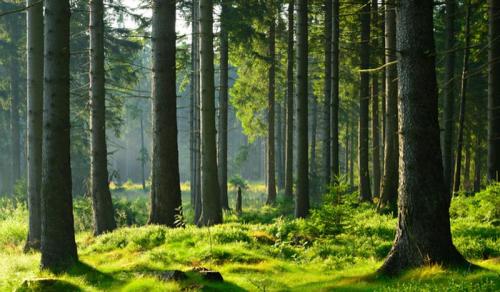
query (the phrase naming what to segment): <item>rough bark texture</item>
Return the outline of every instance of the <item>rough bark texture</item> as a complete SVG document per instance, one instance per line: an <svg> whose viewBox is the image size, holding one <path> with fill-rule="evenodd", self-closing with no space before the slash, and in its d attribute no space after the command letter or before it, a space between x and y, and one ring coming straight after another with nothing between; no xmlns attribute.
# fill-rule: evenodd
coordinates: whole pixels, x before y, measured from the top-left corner
<svg viewBox="0 0 500 292"><path fill-rule="evenodd" d="M444 182L440 147L438 115L438 102L435 65L435 51L433 35L433 0L402 0L397 7L397 43L400 97L399 107L400 157L400 179L398 209L398 224L394 244L379 272L387 274L396 274L406 269L432 264L440 264L444 266L464 265L467 263L452 244L449 214L449 191Z"/></svg>
<svg viewBox="0 0 500 292"><path fill-rule="evenodd" d="M380 141L379 118L379 71L374 71L371 76L372 88L371 100L372 112L372 151L373 181L373 191L372 193L373 197L378 197L380 190ZM379 45L378 34L378 5L377 1L372 1L372 19L375 35L376 37L372 40L374 67L380 66L380 58L378 54Z"/></svg>
<svg viewBox="0 0 500 292"><path fill-rule="evenodd" d="M452 175L453 169L452 165L454 126L455 83L455 63L456 59L455 46L455 30L456 8L456 0L446 0L446 30L445 51L447 52L445 58L445 84L444 88L443 121L444 126L442 150L443 152L443 170L445 183L451 190L452 182Z"/></svg>
<svg viewBox="0 0 500 292"><path fill-rule="evenodd" d="M386 67L386 108L384 146L384 163L381 190L379 202L379 208L387 207L394 212L396 211L399 180L398 182L398 162L399 156L398 147L398 90L397 77L398 75L396 63ZM394 1L387 0L385 4L385 38L386 64L396 61L396 16L394 8Z"/></svg>
<svg viewBox="0 0 500 292"><path fill-rule="evenodd" d="M222 1L220 38L220 80L219 103L219 120L218 143L218 164L219 184L221 199L221 204L223 209L229 209L227 183L227 160L228 150L227 152L228 144L228 57L229 51L227 25L227 5L226 1Z"/></svg>
<svg viewBox="0 0 500 292"><path fill-rule="evenodd" d="M151 195L151 207L148 224L160 224L168 226L175 226L176 215L181 212L181 195L179 179L179 170L177 136L176 93L176 38L175 27L176 9L175 0L154 0L153 5L152 30L152 51L153 73L152 81L153 123L153 157Z"/></svg>
<svg viewBox="0 0 500 292"><path fill-rule="evenodd" d="M268 49L269 57L268 86L268 124L267 147L267 199L267 204L274 204L276 201L276 190L275 167L276 158L275 157L276 150L275 143L275 74L276 70L275 53L275 44L276 46L275 37L275 21L274 16L272 16L269 24L270 26L268 36L269 45Z"/></svg>
<svg viewBox="0 0 500 292"><path fill-rule="evenodd" d="M25 250L36 250L40 249L41 234L41 190L42 164L42 138L43 116L43 13L43 3L39 2L36 6L37 0L29 0L25 3L30 7L27 11L27 83L28 137L28 169L27 173L29 220L29 225L28 238L26 243Z"/></svg>
<svg viewBox="0 0 500 292"><path fill-rule="evenodd" d="M89 74L90 86L89 90L90 102L90 119L91 141L90 145L91 157L91 191L94 225L94 234L99 235L103 233L111 231L116 228L116 223L114 217L114 213L111 195L109 188L107 162L106 127L105 104L105 82L104 59L104 5L102 0L90 0L90 52L89 59L90 67Z"/></svg>
<svg viewBox="0 0 500 292"><path fill-rule="evenodd" d="M362 201L371 201L371 193L369 169L369 103L370 99L369 72L360 72L359 120L358 158L359 160L359 179L360 183L359 188L359 199ZM360 60L360 69L363 70L369 69L370 63L370 1L365 1L360 13L361 29Z"/></svg>
<svg viewBox="0 0 500 292"><path fill-rule="evenodd" d="M340 38L339 15L339 0L333 0L332 7L332 49L331 62L332 62L331 69L332 70L331 75L332 80L331 83L332 88L331 93L331 177L335 179L339 177L339 137L339 63L339 44Z"/></svg>
<svg viewBox="0 0 500 292"><path fill-rule="evenodd" d="M498 36L500 35L500 5L499 1L493 0L489 0L489 43L488 70L489 74L488 85L488 167L488 180L500 181L500 59L500 40Z"/></svg>
<svg viewBox="0 0 500 292"><path fill-rule="evenodd" d="M294 0L289 1L288 11L287 56L287 85L286 108L286 137L285 142L286 146L285 161L285 198L289 199L289 200L293 198L293 149L294 127L294 63L293 59L294 51Z"/></svg>
<svg viewBox="0 0 500 292"><path fill-rule="evenodd" d="M216 136L215 109L214 63L213 34L213 0L200 0L200 53L201 59L200 66L201 72L200 76L201 94L201 170L201 198L202 204L201 217L198 224L206 226L222 223L222 210L220 202L220 198L217 169Z"/></svg>
<svg viewBox="0 0 500 292"><path fill-rule="evenodd" d="M333 0L324 0L325 18L325 25L324 29L325 39L325 48L324 53L325 71L323 111L323 120L322 143L322 185L326 186L331 183L331 118L332 82L332 5Z"/></svg>
<svg viewBox="0 0 500 292"><path fill-rule="evenodd" d="M77 251L74 234L74 224L72 204L72 193L70 155L70 106L70 76L69 67L70 55L69 40L70 14L69 1L53 0L45 0L44 51L44 108L43 123L42 202L41 267L54 270L67 268L78 260Z"/></svg>
<svg viewBox="0 0 500 292"><path fill-rule="evenodd" d="M295 204L295 217L300 218L306 217L309 212L309 192L308 161L308 0L297 0L297 73L296 77L297 87L297 186Z"/></svg>

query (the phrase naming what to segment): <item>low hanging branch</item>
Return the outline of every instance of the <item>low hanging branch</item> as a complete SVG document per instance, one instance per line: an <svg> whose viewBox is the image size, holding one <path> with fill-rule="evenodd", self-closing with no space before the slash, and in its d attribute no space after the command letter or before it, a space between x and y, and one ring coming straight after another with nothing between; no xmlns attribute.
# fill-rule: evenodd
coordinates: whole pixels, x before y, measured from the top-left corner
<svg viewBox="0 0 500 292"><path fill-rule="evenodd" d="M17 13L22 12L29 9L30 8L40 4L42 4L43 1L41 0L36 2L35 2L29 5L15 9L3 12L0 12L0 17L8 15Z"/></svg>
<svg viewBox="0 0 500 292"><path fill-rule="evenodd" d="M379 71L380 71L385 68L389 66L391 66L397 64L397 60L395 61L389 62L384 64L381 66L375 68L363 69L358 70L359 73L373 73Z"/></svg>

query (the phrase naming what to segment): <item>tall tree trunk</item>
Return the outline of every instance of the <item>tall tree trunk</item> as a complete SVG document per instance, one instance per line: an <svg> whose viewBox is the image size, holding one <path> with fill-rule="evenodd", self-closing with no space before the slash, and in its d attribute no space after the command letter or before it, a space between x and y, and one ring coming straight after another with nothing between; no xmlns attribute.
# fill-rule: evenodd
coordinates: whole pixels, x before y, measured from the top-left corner
<svg viewBox="0 0 500 292"><path fill-rule="evenodd" d="M11 55L10 69L10 73L11 109L10 121L11 139L11 145L12 173L11 177L12 181L11 183L13 187L21 177L20 159L21 159L20 127L19 118L20 91L19 84L19 73L20 63L17 54Z"/></svg>
<svg viewBox="0 0 500 292"><path fill-rule="evenodd" d="M180 212L182 207L179 173L177 134L176 91L176 34L175 30L176 0L154 0L153 5L152 30L152 51L153 73L152 80L153 124L153 157L151 193L151 206L148 224L160 224L168 226L175 226L176 217Z"/></svg>
<svg viewBox="0 0 500 292"><path fill-rule="evenodd" d="M323 187L331 183L331 118L332 84L332 14L333 0L325 0L325 25L324 29L325 39L325 49L324 54L325 69L323 115L322 150L323 169L322 182Z"/></svg>
<svg viewBox="0 0 500 292"><path fill-rule="evenodd" d="M399 157L398 128L398 84L397 80L398 74L396 64L392 64L396 59L396 23L395 4L395 0L386 0L385 5L385 47L386 77L385 81L386 87L386 108L384 146L384 163L382 181L379 203L379 208L383 208L387 207L395 213L397 207L398 185L399 183L398 178L399 166L398 161Z"/></svg>
<svg viewBox="0 0 500 292"><path fill-rule="evenodd" d="M381 156L380 158L381 162L381 177L384 172L384 164L385 158L384 154L385 144L386 122L386 68L381 73L381 89L380 93L381 101L381 109L380 116L382 128L380 150L379 152ZM382 50L382 56L380 61L385 64L386 51L385 50L385 6L386 0L381 0L381 5L378 11L380 12L379 19L380 34L379 36L381 40L379 43L379 49ZM381 182L382 184L382 176L381 178ZM381 192L381 185L380 186L380 190ZM380 198L380 192L379 196Z"/></svg>
<svg viewBox="0 0 500 292"><path fill-rule="evenodd" d="M461 97L460 107L459 122L459 126L457 148L455 163L455 172L453 190L454 192L458 192L460 188L461 182L462 152L464 137L465 118L466 110L466 101L467 83L469 63L469 59L470 31L470 20L471 8L470 1L467 1L465 5L467 6L466 9L465 38L464 56L463 63L462 78L460 95Z"/></svg>
<svg viewBox="0 0 500 292"><path fill-rule="evenodd" d="M378 197L380 190L380 142L379 119L379 89L378 85L379 79L379 75L378 71L372 72L372 93L371 97L372 113L372 151L373 159L372 157L373 171L373 197ZM373 14L372 22L376 36L372 42L374 50L373 49L374 61L374 67L379 66L379 61L380 59L378 53L379 44L378 37L378 6L377 1L372 1L372 16Z"/></svg>
<svg viewBox="0 0 500 292"><path fill-rule="evenodd" d="M356 132L354 119L351 119L350 123L352 123L347 127L351 126L350 145L350 160L349 179L349 183L350 191L354 191L354 167L355 163L356 147L355 141L355 137L354 133Z"/></svg>
<svg viewBox="0 0 500 292"><path fill-rule="evenodd" d="M476 134L476 143L474 153L474 179L473 192L476 193L480 191L481 185L481 169L482 165L481 161L482 151L479 135Z"/></svg>
<svg viewBox="0 0 500 292"><path fill-rule="evenodd" d="M297 87L297 184L295 206L295 217L300 218L306 217L309 212L309 192L308 161L308 0L297 0L297 73L296 77Z"/></svg>
<svg viewBox="0 0 500 292"><path fill-rule="evenodd" d="M369 103L370 99L369 72L363 71L360 74L359 118L359 138L358 142L359 160L359 178L360 182L359 191L359 199L362 201L371 201L371 193L369 169ZM370 63L370 3L368 0L363 3L363 7L360 12L361 30L360 61L360 69L364 70L369 69Z"/></svg>
<svg viewBox="0 0 500 292"><path fill-rule="evenodd" d="M219 113L218 150L218 173L221 202L222 208L227 210L229 209L227 184L227 168L228 122L228 57L229 51L227 25L227 19L228 9L226 1L221 2L222 7L220 19L221 23L220 34L220 81L219 104Z"/></svg>
<svg viewBox="0 0 500 292"><path fill-rule="evenodd" d="M196 59L199 52L197 47L198 39L197 35L198 31L197 27L198 23L197 18L197 10L198 4L196 0L193 0L191 10L191 26L192 30L191 45L191 65L190 88L190 163L190 191L191 207L195 209L196 195L196 160L197 156L196 147L196 125L197 99L198 91L196 85L197 74Z"/></svg>
<svg viewBox="0 0 500 292"><path fill-rule="evenodd" d="M339 25L339 0L332 0L332 44L331 53L332 51L331 60L331 84L332 88L331 91L331 176L335 179L339 177L339 110L339 63L340 65L339 56L340 28Z"/></svg>
<svg viewBox="0 0 500 292"><path fill-rule="evenodd" d="M104 45L104 7L103 0L90 0L90 21L89 25L90 33L90 47L89 62L90 66L89 75L90 84L89 91L90 100L91 154L91 193L93 210L94 226L94 234L99 235L111 231L116 228L116 223L114 217L114 213L108 178L107 159L106 130L105 97Z"/></svg>
<svg viewBox="0 0 500 292"><path fill-rule="evenodd" d="M293 197L293 151L294 129L294 63L293 59L294 53L294 0L289 0L288 7L288 17L287 50L287 84L286 107L286 136L285 171L285 198L291 200Z"/></svg>
<svg viewBox="0 0 500 292"><path fill-rule="evenodd" d="M147 189L146 188L146 181L145 166L147 159L145 143L144 138L144 115L142 111L141 110L140 125L140 131L141 131L140 135L141 141L141 149L140 153L141 161L141 181L143 190Z"/></svg>
<svg viewBox="0 0 500 292"><path fill-rule="evenodd" d="M222 210L220 202L220 195L218 182L217 165L216 140L215 103L214 68L213 29L213 0L199 0L200 4L200 52L201 60L200 64L201 104L201 171L201 191L202 211L199 225L207 226L222 223Z"/></svg>
<svg viewBox="0 0 500 292"><path fill-rule="evenodd" d="M199 23L199 0L193 0L192 23L193 36L192 39L193 74L192 79L194 88L193 97L193 137L194 141L193 148L193 160L194 174L193 178L192 189L194 200L194 223L198 224L201 214L202 209L201 190L201 118L201 101L200 78L200 46Z"/></svg>
<svg viewBox="0 0 500 292"><path fill-rule="evenodd" d="M468 144L465 147L465 156L464 175L464 179L463 188L465 192L469 192L471 189L470 173L471 165L471 147L470 143L466 143Z"/></svg>
<svg viewBox="0 0 500 292"><path fill-rule="evenodd" d="M444 266L463 265L467 263L454 246L451 238L449 211L450 202L449 191L444 182L440 146L440 131L438 119L438 102L435 65L435 51L433 33L433 0L401 0L397 7L397 44L400 93L399 111L400 151L400 180L397 233L393 246L379 272L387 274L397 274L406 269L432 264L439 264Z"/></svg>
<svg viewBox="0 0 500 292"><path fill-rule="evenodd" d="M274 204L276 200L275 161L275 122L275 73L276 69L275 58L275 23L274 10L271 17L268 38L269 36L269 45L268 49L269 57L268 86L268 124L267 147L267 200L266 204Z"/></svg>
<svg viewBox="0 0 500 292"><path fill-rule="evenodd" d="M42 199L41 267L53 270L66 269L78 260L74 231L74 222L72 204L72 185L70 159L70 78L69 66L70 58L69 51L70 15L69 1L53 0L45 0L44 39L44 105L43 126Z"/></svg>
<svg viewBox="0 0 500 292"><path fill-rule="evenodd" d="M41 188L42 166L42 136L43 114L43 70L44 66L43 61L43 3L32 0L27 0L27 6L31 6L27 11L27 106L28 116L27 120L28 124L28 178L27 180L28 188L29 228L25 250L39 250L41 238Z"/></svg>
<svg viewBox="0 0 500 292"><path fill-rule="evenodd" d="M489 76L488 83L488 163L488 180L493 181L500 181L500 64L499 60L500 56L500 40L498 36L500 35L500 5L499 1L493 0L489 0L489 44L488 67Z"/></svg>
<svg viewBox="0 0 500 292"><path fill-rule="evenodd" d="M455 48L455 30L456 8L456 0L446 0L446 33L445 48L446 52L445 59L445 78L444 95L443 118L444 129L443 134L443 167L445 184L451 189L452 183L453 165L453 149L454 123L455 83L455 61L456 57Z"/></svg>
<svg viewBox="0 0 500 292"><path fill-rule="evenodd" d="M284 139L283 116L283 106L279 103L277 104L276 119L276 150L277 158L276 162L277 186L278 190L282 190L284 187L284 142L283 144Z"/></svg>
<svg viewBox="0 0 500 292"><path fill-rule="evenodd" d="M310 166L309 174L310 180L309 187L309 191L312 197L316 199L318 195L318 178L317 155L316 156L317 148L317 131L318 117L317 119L318 113L318 105L316 97L313 93L312 86L312 82L310 82L310 87L309 91L311 104L311 114L312 118L311 125L311 136L310 159L309 168Z"/></svg>

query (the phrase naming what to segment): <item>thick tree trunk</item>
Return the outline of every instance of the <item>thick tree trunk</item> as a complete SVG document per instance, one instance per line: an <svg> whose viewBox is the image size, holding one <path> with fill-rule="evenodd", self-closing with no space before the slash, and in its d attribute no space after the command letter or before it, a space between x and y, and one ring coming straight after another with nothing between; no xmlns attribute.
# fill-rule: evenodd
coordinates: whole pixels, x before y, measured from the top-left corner
<svg viewBox="0 0 500 292"><path fill-rule="evenodd" d="M499 1L493 0L489 0L489 44L488 67L489 76L488 83L488 168L488 179L491 181L500 181L500 60L500 41L499 37L500 33L500 5Z"/></svg>
<svg viewBox="0 0 500 292"><path fill-rule="evenodd" d="M226 1L221 1L222 9L221 15L220 44L220 81L219 104L219 113L218 150L218 166L219 184L222 208L227 210L229 209L227 183L227 159L228 151L227 153L228 143L228 57L229 51L227 25L227 19L228 9Z"/></svg>
<svg viewBox="0 0 500 292"><path fill-rule="evenodd" d="M43 8L43 3L32 0L27 0L27 6L31 6L27 11L27 106L28 116L27 120L28 124L28 179L27 177L28 191L29 225L28 238L26 243L25 250L39 250L41 238L41 188L42 166L42 138L43 116Z"/></svg>
<svg viewBox="0 0 500 292"><path fill-rule="evenodd" d="M456 8L456 0L446 0L446 32L445 49L446 53L445 60L445 77L444 96L443 117L442 121L444 125L442 150L443 152L443 167L445 184L451 189L452 184L453 162L453 149L454 123L455 84L455 61L456 57L455 48L455 30Z"/></svg>
<svg viewBox="0 0 500 292"><path fill-rule="evenodd" d="M401 0L397 7L397 43L400 96L399 108L400 158L400 179L397 233L391 251L379 271L385 274L397 274L406 269L432 264L439 264L445 266L466 265L467 263L454 246L451 237L449 211L450 202L449 191L444 182L440 146L440 132L438 118L438 102L435 65L435 51L433 35L433 0Z"/></svg>
<svg viewBox="0 0 500 292"><path fill-rule="evenodd" d="M90 0L90 49L89 62L90 66L89 75L90 84L89 91L90 101L91 153L91 192L94 223L94 234L99 235L111 231L116 228L116 223L114 217L114 213L111 195L109 188L107 162L106 127L105 102L105 82L104 59L104 5L102 0Z"/></svg>
<svg viewBox="0 0 500 292"><path fill-rule="evenodd" d="M191 207L194 208L196 199L196 114L197 110L196 103L198 91L196 87L197 70L196 65L196 57L199 51L196 46L198 38L197 35L198 32L197 27L197 9L198 5L196 0L193 0L191 10L191 29L192 27L191 36L191 65L190 88L190 120L189 118L190 124L190 199Z"/></svg>
<svg viewBox="0 0 500 292"><path fill-rule="evenodd" d="M295 217L300 218L306 217L309 212L309 192L308 161L308 0L297 0L297 73L296 77L297 87L297 185L295 205Z"/></svg>
<svg viewBox="0 0 500 292"><path fill-rule="evenodd" d="M325 25L324 29L325 39L325 47L324 56L325 68L323 114L322 148L322 162L323 166L322 175L322 187L324 187L331 183L331 128L331 118L332 84L332 16L332 0L325 0Z"/></svg>
<svg viewBox="0 0 500 292"><path fill-rule="evenodd" d="M268 124L267 147L267 200L266 204L274 204L276 201L276 191L275 168L275 155L276 151L275 146L275 73L276 69L275 58L275 19L272 15L270 22L269 32L268 36L269 44L268 50L269 56L268 87Z"/></svg>
<svg viewBox="0 0 500 292"><path fill-rule="evenodd" d="M373 159L372 157L373 175L373 197L378 197L380 190L380 141L379 118L379 71L372 72L372 92L371 96L372 114L372 151ZM378 35L378 6L377 1L372 1L372 14L373 16L372 21L374 29L374 32L377 32L376 36L373 40L372 43L374 50L374 67L378 67L380 58L378 54L379 42L377 37Z"/></svg>
<svg viewBox="0 0 500 292"><path fill-rule="evenodd" d="M200 76L201 94L201 160L201 198L202 204L201 217L198 224L206 226L222 223L222 210L220 202L220 195L218 182L217 165L215 107L214 65L213 32L213 0L200 0L200 53L201 59L200 66L201 72Z"/></svg>
<svg viewBox="0 0 500 292"><path fill-rule="evenodd" d="M359 138L358 142L359 160L359 178L360 182L359 191L359 199L362 201L371 201L371 193L369 169L369 102L370 98L369 73L361 71L360 76L360 85L359 108ZM360 62L360 69L363 70L369 69L370 63L370 1L365 1L360 13L361 29Z"/></svg>
<svg viewBox="0 0 500 292"><path fill-rule="evenodd" d="M293 197L293 151L294 129L294 63L293 59L294 53L294 0L290 0L288 6L288 11L287 56L287 85L286 108L286 136L285 171L285 198L291 200Z"/></svg>
<svg viewBox="0 0 500 292"><path fill-rule="evenodd" d="M331 78L332 79L331 84L332 87L331 92L331 177L336 179L340 176L339 169L339 117L339 63L340 65L339 54L340 31L339 22L339 0L332 0L332 33Z"/></svg>
<svg viewBox="0 0 500 292"><path fill-rule="evenodd" d="M74 224L72 204L72 185L70 159L70 75L69 69L70 53L69 43L70 21L70 14L69 1L53 0L45 0L44 39L44 104L43 127L42 202L41 267L53 270L66 269L78 260L74 231Z"/></svg>
<svg viewBox="0 0 500 292"><path fill-rule="evenodd" d="M176 34L175 30L176 0L154 0L153 5L152 30L152 51L153 73L152 81L153 123L153 146L151 198L151 207L148 224L160 224L168 226L175 226L176 217L181 211L182 204L179 177L178 147L177 140L176 89Z"/></svg>

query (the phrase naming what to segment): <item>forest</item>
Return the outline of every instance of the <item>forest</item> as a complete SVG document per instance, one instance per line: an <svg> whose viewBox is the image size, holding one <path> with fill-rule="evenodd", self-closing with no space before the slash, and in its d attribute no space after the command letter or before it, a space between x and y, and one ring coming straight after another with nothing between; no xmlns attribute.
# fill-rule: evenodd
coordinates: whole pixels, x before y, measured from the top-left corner
<svg viewBox="0 0 500 292"><path fill-rule="evenodd" d="M500 0L17 0L0 0L0 261L0 291L500 291Z"/></svg>

